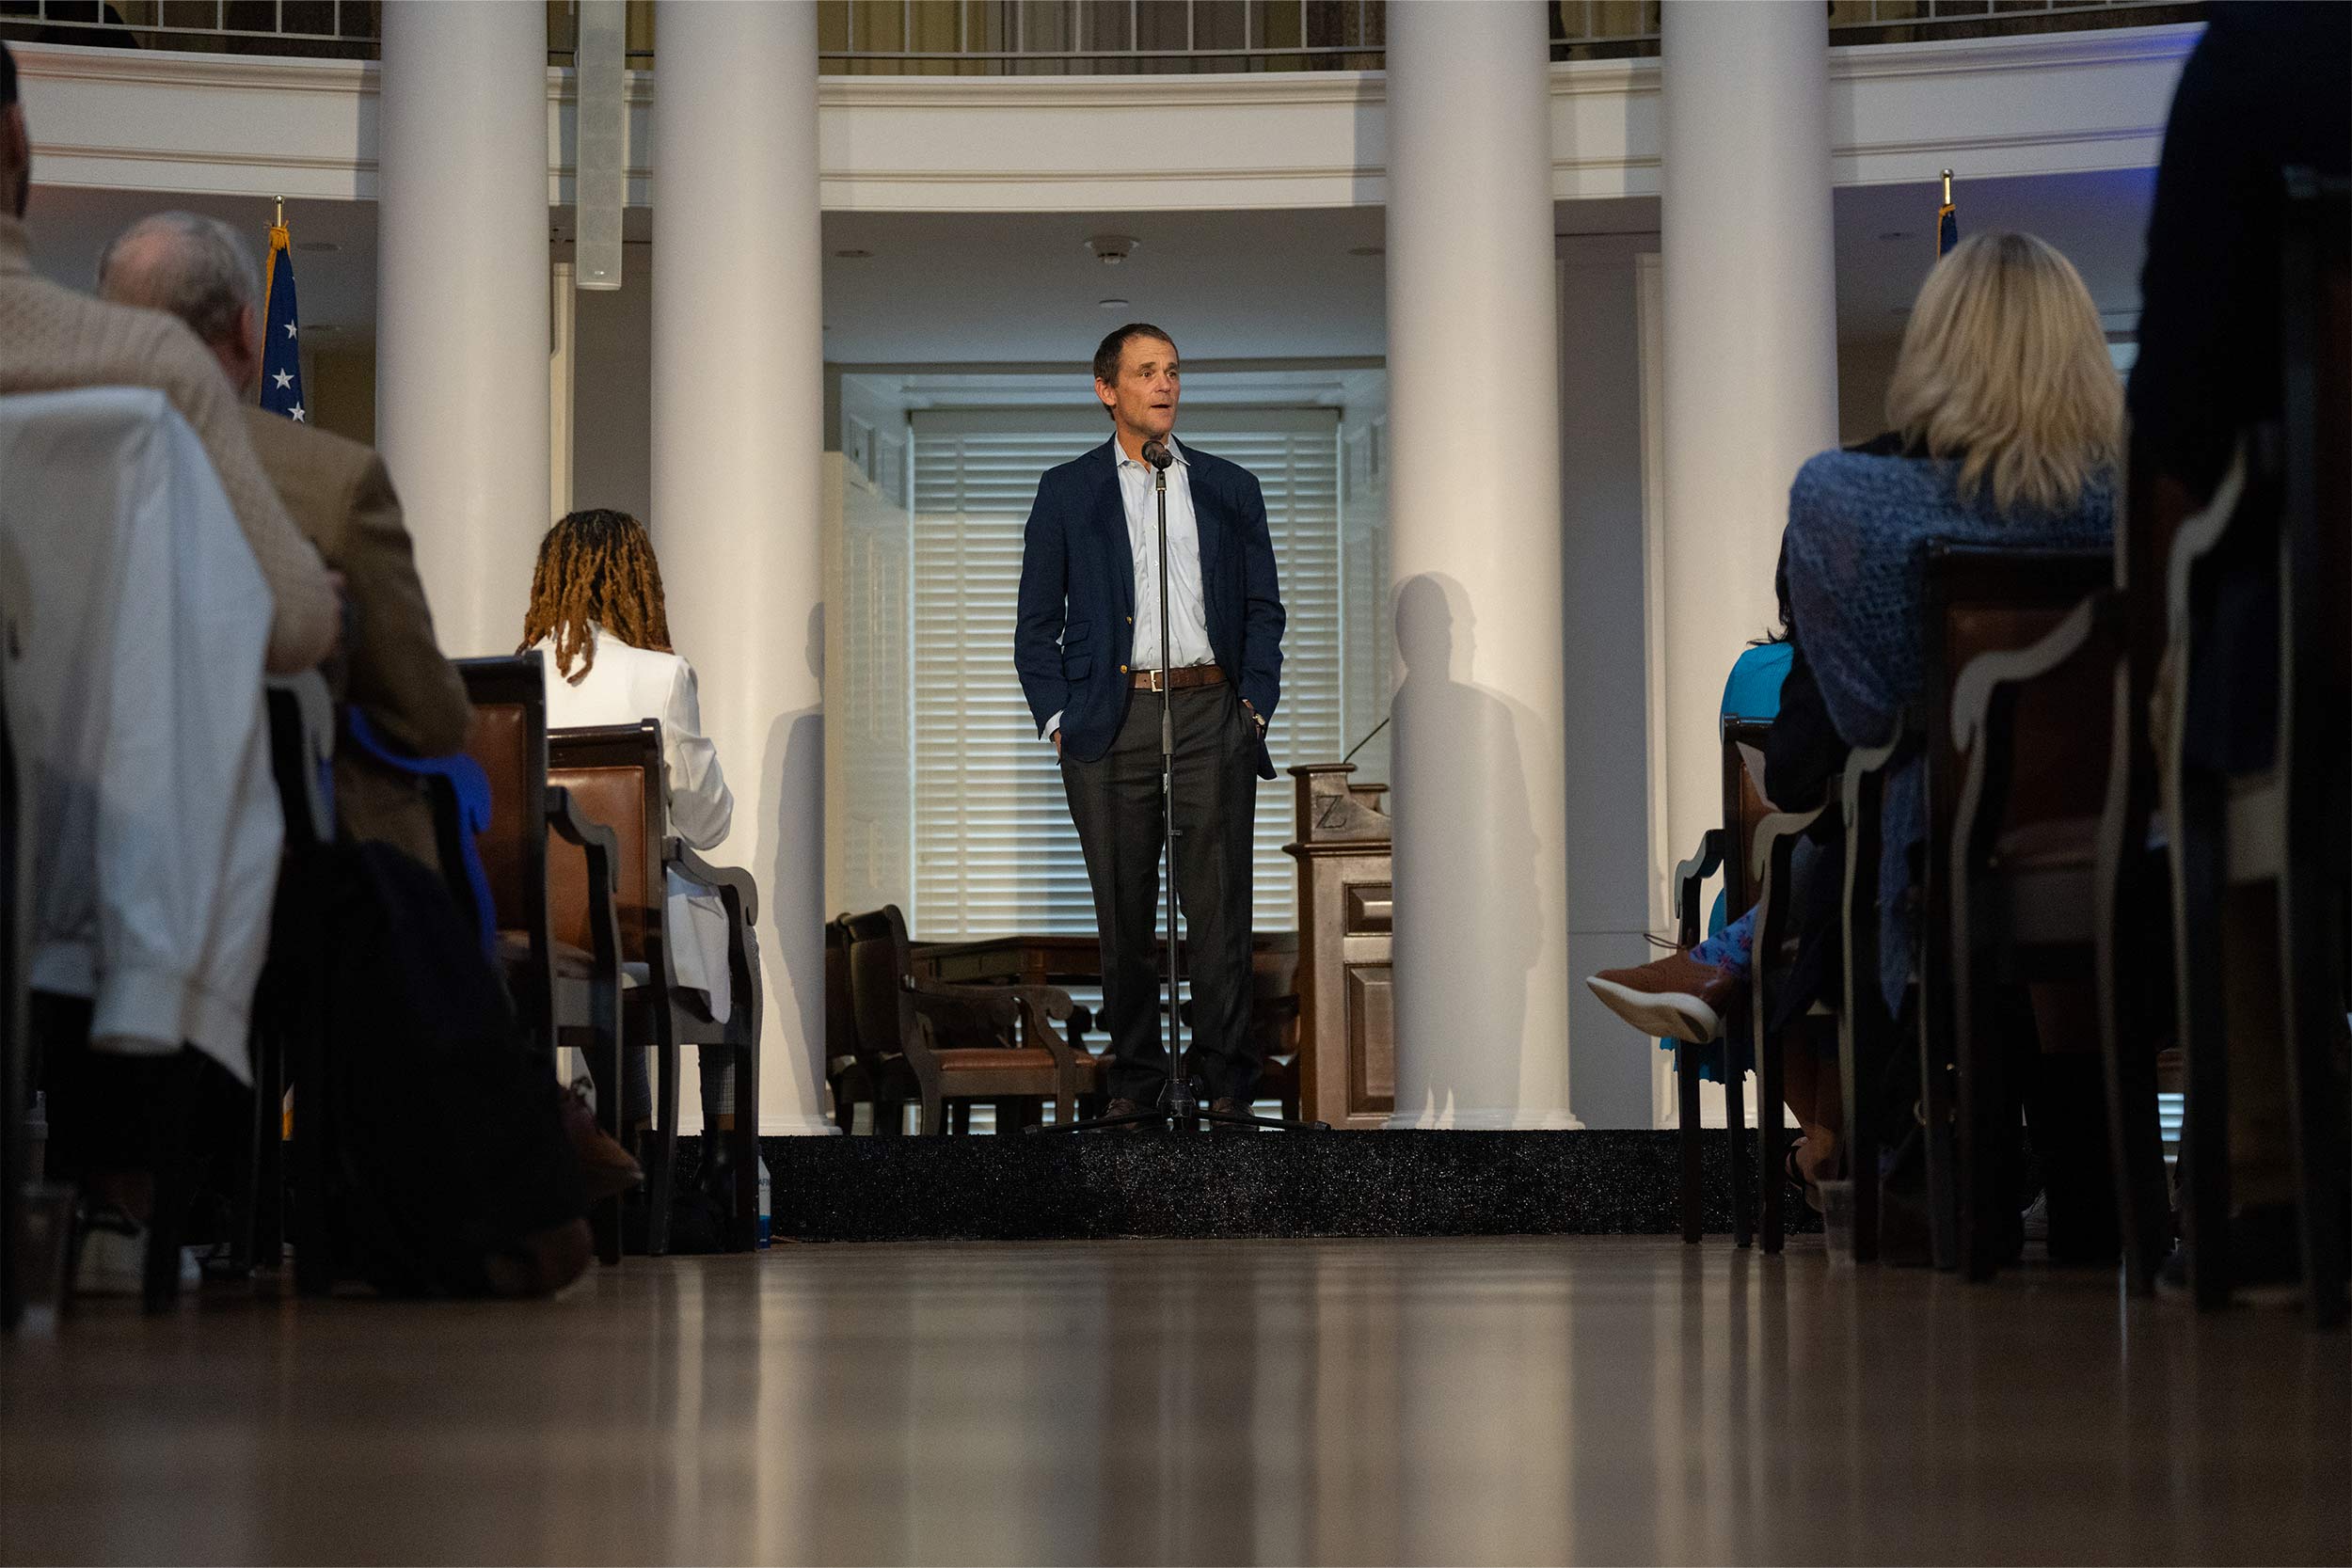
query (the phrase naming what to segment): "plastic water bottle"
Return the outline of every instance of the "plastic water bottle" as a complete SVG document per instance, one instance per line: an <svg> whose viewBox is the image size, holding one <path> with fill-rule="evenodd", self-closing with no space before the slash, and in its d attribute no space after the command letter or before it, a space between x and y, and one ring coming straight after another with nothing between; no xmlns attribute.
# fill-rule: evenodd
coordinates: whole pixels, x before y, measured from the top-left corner
<svg viewBox="0 0 2352 1568"><path fill-rule="evenodd" d="M771 1193L770 1173L762 1154L757 1161L757 1247L764 1249L770 1247L771 1236Z"/></svg>

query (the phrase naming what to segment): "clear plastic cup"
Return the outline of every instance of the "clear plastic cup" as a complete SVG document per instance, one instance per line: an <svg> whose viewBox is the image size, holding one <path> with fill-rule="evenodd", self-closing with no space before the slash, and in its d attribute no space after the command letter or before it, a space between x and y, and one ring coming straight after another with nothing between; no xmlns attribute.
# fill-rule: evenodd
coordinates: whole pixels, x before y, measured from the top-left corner
<svg viewBox="0 0 2352 1568"><path fill-rule="evenodd" d="M40 1180L26 1182L19 1210L21 1229L17 1253L24 1304L23 1331L46 1334L55 1330L67 1294L74 1216L74 1188L63 1183Z"/></svg>
<svg viewBox="0 0 2352 1568"><path fill-rule="evenodd" d="M1820 1185L1823 1201L1823 1214L1826 1249L1832 1267L1850 1267L1854 1262L1854 1218L1855 1207L1854 1185L1851 1180L1823 1180Z"/></svg>

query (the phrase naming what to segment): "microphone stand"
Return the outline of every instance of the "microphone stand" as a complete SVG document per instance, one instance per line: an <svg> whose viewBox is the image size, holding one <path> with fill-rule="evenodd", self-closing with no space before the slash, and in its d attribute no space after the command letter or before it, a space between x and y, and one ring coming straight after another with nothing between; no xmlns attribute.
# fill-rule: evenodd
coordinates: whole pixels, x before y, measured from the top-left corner
<svg viewBox="0 0 2352 1568"><path fill-rule="evenodd" d="M1190 1081L1183 1041L1179 998L1180 973L1179 913L1175 865L1173 688L1168 684L1172 659L1166 474L1173 460L1164 441L1147 440L1141 454L1153 470L1157 529L1160 658L1161 797L1164 831L1161 867L1167 936L1166 1045L1170 1069L1157 1107L1130 1115L1076 1121L1056 1131L1079 1132L1161 1123L1172 1131L1188 1132L1198 1123L1298 1131L1328 1131L1328 1123L1307 1123L1202 1109Z"/></svg>

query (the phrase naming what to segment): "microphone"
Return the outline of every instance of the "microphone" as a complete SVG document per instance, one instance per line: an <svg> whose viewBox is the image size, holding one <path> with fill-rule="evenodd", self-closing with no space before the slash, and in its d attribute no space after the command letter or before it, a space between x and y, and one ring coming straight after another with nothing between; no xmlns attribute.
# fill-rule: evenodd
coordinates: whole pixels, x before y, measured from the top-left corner
<svg viewBox="0 0 2352 1568"><path fill-rule="evenodd" d="M1165 471L1172 463L1172 456L1166 445L1157 439L1146 441L1141 451L1142 459L1156 470Z"/></svg>

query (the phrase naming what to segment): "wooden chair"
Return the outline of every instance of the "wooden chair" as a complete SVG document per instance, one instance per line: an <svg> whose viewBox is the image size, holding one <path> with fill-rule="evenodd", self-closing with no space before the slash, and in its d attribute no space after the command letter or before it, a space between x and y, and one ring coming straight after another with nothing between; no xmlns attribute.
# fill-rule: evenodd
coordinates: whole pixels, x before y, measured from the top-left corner
<svg viewBox="0 0 2352 1568"><path fill-rule="evenodd" d="M825 927L825 980L826 1076L837 1127L845 1135L853 1132L856 1106L873 1101L873 1083L859 1055L855 1014L850 981L850 941L845 915L828 921Z"/></svg>
<svg viewBox="0 0 2352 1568"><path fill-rule="evenodd" d="M618 849L615 892L624 977L623 1018L625 1038L649 1045L659 1060L659 1129L663 1135L649 1183L648 1253L667 1250L681 1044L729 1048L739 1112L733 1136L734 1189L728 1236L731 1251L756 1248L757 1057L762 997L754 931L757 904L756 885L747 871L711 866L669 832L669 798L661 726L650 720L632 725L560 729L549 732L550 782L565 789L584 816L613 832ZM673 872L718 896L728 912L730 981L734 1004L725 1025L687 998L676 983L674 939L667 927L667 885ZM556 930L559 941L583 945L587 910L585 867L551 857ZM715 1127L704 1130L707 1143L721 1135Z"/></svg>
<svg viewBox="0 0 2352 1568"><path fill-rule="evenodd" d="M1849 1163L1856 1174L1855 1256L1867 1259L1878 1256L1880 1205L1875 1172L1885 1132L1876 1124L1885 1074L1899 1047L1880 992L1880 828L1884 781L1896 764L1924 752L1926 850L1918 889L1921 958L1914 981L1918 1000L1919 1117L1924 1127L1930 1247L1938 1267L1957 1268L1962 1262L1959 1035L1955 1028L1951 851L1955 803L1971 737L1956 732L1953 699L1955 678L1977 657L2028 649L2112 578L2112 555L2106 550L2014 549L1938 542L1927 553L1922 604L1923 687L1918 710L1903 716L1892 741L1851 755L1841 792L1848 837L1843 914L1844 995L1840 1010L1840 1067L1848 1127ZM2002 1105L1989 1020L1970 1015L1970 1156L1989 1154L1979 1139L1996 1127ZM1969 1171L1991 1177L1991 1160L1972 1158Z"/></svg>
<svg viewBox="0 0 2352 1568"><path fill-rule="evenodd" d="M1067 993L1050 986L961 986L916 979L903 917L895 905L849 918L850 987L862 1057L888 1067L891 1056L902 1058L923 1109L923 1133L946 1133L952 1105L959 1131L968 1130L969 1104L979 1100L997 1103L1000 1133L1035 1118L1037 1103L1051 1097L1059 1123L1072 1121L1079 1097L1100 1092L1100 1062L1072 1048L1054 1024L1070 1018L1073 1007ZM878 1085L876 1126L881 1131L886 1102L895 1116L898 1101L886 1101L887 1088Z"/></svg>
<svg viewBox="0 0 2352 1568"><path fill-rule="evenodd" d="M896 1138L903 1133L905 1106L921 1101L922 1094L914 1070L894 1035L884 1028L869 1033L860 1027L852 958L854 916L845 912L826 925L829 1078L834 1097L836 1120L845 1132L853 1130L855 1107L862 1103L870 1108L869 1134ZM1073 1028L1085 1010L1078 1008L1070 1026L1073 1053L1078 1050Z"/></svg>
<svg viewBox="0 0 2352 1568"><path fill-rule="evenodd" d="M2019 562L2021 595L2067 577L2092 586L2072 609L1972 610L1947 619L1947 645L1957 658L1972 632L2016 637L2034 614L2058 623L2026 647L1979 653L1956 671L1950 692L1951 743L1959 772L1946 866L1950 1009L1934 1022L1947 1027L1957 1075L1959 1232L1963 1269L1972 1278L1988 1278L1997 1266L2000 1237L1993 1221L2010 1197L1999 1189L1995 1152L2016 1113L2004 1083L2005 1049L1992 1023L2000 1014L2000 990L2033 982L2094 980L2099 909L2094 884L2100 830L2111 802L2112 710L2121 641L2117 599L2098 579L2114 569L2111 555L2095 551L2080 561ZM2133 1172L2137 1183L2162 1182L2160 1146L2140 1139L2134 1154L2156 1153L2156 1165ZM1979 560L1969 566L1994 588L1994 567ZM2153 1095L2145 1106L2147 1134L2156 1132ZM2153 1041L2140 1040L2135 1049L2153 1067Z"/></svg>
<svg viewBox="0 0 2352 1568"><path fill-rule="evenodd" d="M492 798L490 826L477 840L498 922L498 955L522 1019L552 1062L566 1035L584 1039L598 1084L598 1124L616 1140L622 1136L622 975L616 897L618 849L612 832L587 820L564 788L550 784L542 659L533 655L456 661L474 710L465 749L488 777ZM551 837L580 852L586 881L573 932L588 939L585 945L557 941L549 887ZM600 1204L596 1217L599 1257L610 1264L620 1258L620 1199Z"/></svg>
<svg viewBox="0 0 2352 1568"><path fill-rule="evenodd" d="M1724 826L1704 835L1698 853L1677 867L1677 942L1687 951L1704 939L1703 892L1706 879L1721 871L1726 925L1755 910L1771 889L1788 887L1793 847L1820 813L1772 813L1744 756L1747 752L1761 755L1771 723L1732 715L1722 721ZM1767 1037L1763 989L1768 961L1756 966L1749 1015L1750 1045L1758 1076L1758 1174L1765 1251L1781 1251L1786 1230L1782 1171L1787 1145L1779 1042ZM1704 1236L1704 1143L1701 1131L1699 1047L1677 1041L1676 1067L1679 1112L1680 1195L1684 1240L1694 1244ZM1751 1199L1746 1148L1745 1076L1735 1043L1726 1036L1723 1048L1726 1128L1731 1147L1731 1197L1735 1244L1748 1247L1756 1237L1756 1207ZM1757 935L1756 954L1775 954L1786 935L1787 898L1768 898Z"/></svg>
<svg viewBox="0 0 2352 1568"><path fill-rule="evenodd" d="M2224 998L2223 904L2232 889L2267 884L2276 889L2283 1047L2307 1291L2314 1322L2331 1327L2345 1317L2345 1098L2337 1058L2344 1029L2346 902L2352 895L2352 801L2347 800L2347 709L2352 707L2352 647L2347 647L2343 606L2352 599L2352 523L2344 431L2352 426L2352 268L2346 267L2346 182L2291 170L2282 236L2281 420L2248 431L2212 504L2180 528L2169 562L2169 652L2175 674L2164 775L2173 876L2179 1031L2188 1076L2183 1161L2187 1182L2184 1232L2194 1296L2203 1308L2227 1303L2231 1183L2228 1116L2230 1022ZM2214 638L2221 585L2233 576L2276 582L2278 657L2275 671L2230 664ZM2267 765L2245 767L2188 739L2230 724L2233 709L2265 683L2277 693Z"/></svg>

